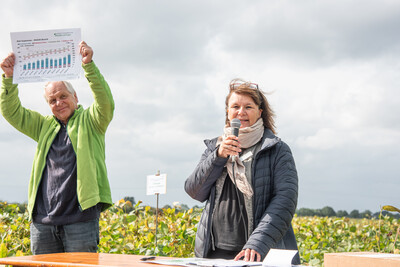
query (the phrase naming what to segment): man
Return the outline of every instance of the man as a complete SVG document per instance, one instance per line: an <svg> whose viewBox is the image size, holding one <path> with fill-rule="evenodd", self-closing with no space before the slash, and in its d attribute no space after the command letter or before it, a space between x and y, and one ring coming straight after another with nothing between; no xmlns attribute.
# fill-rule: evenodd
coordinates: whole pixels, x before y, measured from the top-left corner
<svg viewBox="0 0 400 267"><path fill-rule="evenodd" d="M29 215L31 220L31 250L34 255L39 254L65 252L96 252L99 240L99 216L101 211L112 205L111 195L105 162L105 132L113 117L114 103L110 89L107 83L92 60L93 50L84 42L80 42L79 47L82 58L82 66L94 97L94 102L87 110L78 104L78 97L70 83L61 81L47 83L45 90L45 97L54 116L44 116L36 112L22 107L18 95L17 84L12 84L13 69L15 62L15 55L11 52L1 63L1 67L4 72L0 94L0 109L5 119L14 127L21 132L30 137L38 143L34 159L29 187L28 204Z"/></svg>

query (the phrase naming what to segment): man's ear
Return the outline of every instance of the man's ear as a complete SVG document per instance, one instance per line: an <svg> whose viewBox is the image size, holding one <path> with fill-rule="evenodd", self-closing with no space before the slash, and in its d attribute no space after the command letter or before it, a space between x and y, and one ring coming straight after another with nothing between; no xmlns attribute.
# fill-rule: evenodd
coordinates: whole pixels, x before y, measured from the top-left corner
<svg viewBox="0 0 400 267"><path fill-rule="evenodd" d="M79 101L78 102L78 98L76 92L74 94L74 98L75 98L77 105Z"/></svg>

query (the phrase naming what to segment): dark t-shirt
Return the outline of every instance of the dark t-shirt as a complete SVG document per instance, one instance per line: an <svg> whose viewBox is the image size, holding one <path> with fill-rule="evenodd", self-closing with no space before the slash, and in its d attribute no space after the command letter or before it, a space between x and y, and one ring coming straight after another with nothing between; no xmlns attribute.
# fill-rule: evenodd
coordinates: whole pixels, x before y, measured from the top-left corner
<svg viewBox="0 0 400 267"><path fill-rule="evenodd" d="M247 228L248 220L244 202L243 193L236 189L236 187L228 175L225 180L218 205L213 216L212 227L215 244L216 247L221 249L233 251L241 251L247 240L245 234ZM243 216L242 219L241 212ZM240 209L241 206L242 212Z"/></svg>
<svg viewBox="0 0 400 267"><path fill-rule="evenodd" d="M33 221L37 223L56 225L62 225L88 221L99 217L100 209L99 205L90 208L82 212L80 208L77 196L77 170L76 155L69 137L65 126L61 124L61 128L54 140L50 148L46 158L46 164L38 190L33 215Z"/></svg>

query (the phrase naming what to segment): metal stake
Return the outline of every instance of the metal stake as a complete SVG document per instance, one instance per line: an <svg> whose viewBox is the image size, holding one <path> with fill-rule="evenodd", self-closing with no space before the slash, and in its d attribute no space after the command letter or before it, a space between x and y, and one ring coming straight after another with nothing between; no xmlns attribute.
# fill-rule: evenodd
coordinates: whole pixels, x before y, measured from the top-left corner
<svg viewBox="0 0 400 267"><path fill-rule="evenodd" d="M157 200L156 207L156 217L155 234L155 250L157 247L157 241L158 225L158 218L159 202L159 193L156 193ZM160 174L160 170L158 170L156 176L159 176Z"/></svg>

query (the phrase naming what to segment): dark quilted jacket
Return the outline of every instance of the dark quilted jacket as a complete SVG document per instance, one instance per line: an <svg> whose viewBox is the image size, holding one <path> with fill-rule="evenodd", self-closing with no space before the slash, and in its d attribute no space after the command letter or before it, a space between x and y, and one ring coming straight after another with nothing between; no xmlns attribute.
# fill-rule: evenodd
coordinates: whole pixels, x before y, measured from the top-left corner
<svg viewBox="0 0 400 267"><path fill-rule="evenodd" d="M283 238L284 248L297 250L297 246L291 223L296 208L298 195L298 182L297 173L293 157L289 146L276 137L269 129L265 129L260 150L255 156L253 161L252 178L254 193L254 204L253 208L254 222L254 229L243 249L253 249L260 253L263 259L271 248L275 247ZM197 228L195 244L195 256L200 257L207 257L211 247L211 221L215 200L215 182L222 174L227 159L217 157L216 138L211 140L204 140L207 148L203 154L199 163L192 174L188 177L185 183L185 190L192 198L202 202L207 201ZM297 254L292 264L300 264L300 259Z"/></svg>

